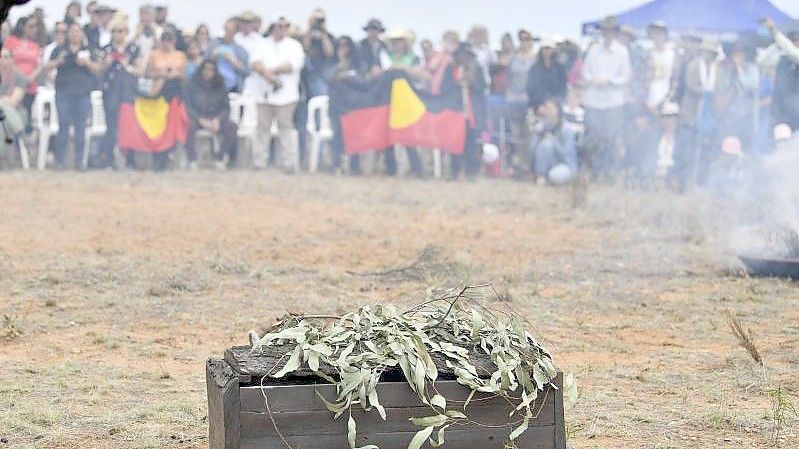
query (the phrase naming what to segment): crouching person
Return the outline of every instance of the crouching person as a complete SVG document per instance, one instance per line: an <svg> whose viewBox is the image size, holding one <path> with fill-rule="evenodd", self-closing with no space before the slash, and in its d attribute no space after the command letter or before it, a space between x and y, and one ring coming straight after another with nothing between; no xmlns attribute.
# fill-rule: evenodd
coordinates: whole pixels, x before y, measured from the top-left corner
<svg viewBox="0 0 799 449"><path fill-rule="evenodd" d="M210 132L219 140L221 148L213 148L213 156L218 162L218 167L223 167L224 158L227 154L227 167L235 166L237 155L237 127L230 119L230 112L228 91L223 78L218 72L216 64L213 60L204 60L188 84L186 104L190 122L186 149L190 167L197 168L197 154L195 146L197 131L204 130Z"/></svg>
<svg viewBox="0 0 799 449"><path fill-rule="evenodd" d="M555 99L548 99L538 107L537 114L538 120L533 129L534 134L532 139L533 169L539 185L551 184L560 185L570 182L576 177L578 168L578 158L576 148L576 132L563 121L560 103Z"/></svg>

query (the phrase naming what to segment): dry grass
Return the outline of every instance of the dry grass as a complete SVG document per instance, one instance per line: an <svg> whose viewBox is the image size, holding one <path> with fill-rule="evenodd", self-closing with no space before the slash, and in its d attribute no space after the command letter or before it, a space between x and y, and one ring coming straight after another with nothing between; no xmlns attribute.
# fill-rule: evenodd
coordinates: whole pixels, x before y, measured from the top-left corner
<svg viewBox="0 0 799 449"><path fill-rule="evenodd" d="M740 346L745 349L755 362L764 367L764 363L759 351L754 341L752 330L749 328L744 329L744 327L737 316L731 311L726 311L726 317L727 323L731 331L736 338Z"/></svg>
<svg viewBox="0 0 799 449"><path fill-rule="evenodd" d="M0 211L0 238L0 316L8 314L24 333L12 340L0 339L0 439L2 448L201 449L208 447L203 362L231 345L247 343L247 329L263 329L290 311L337 315L360 304L380 302L402 306L417 302L427 289L460 282L496 284L504 300L533 323L565 369L575 372L581 397L566 413L571 448L797 448L799 443L796 421L787 414L775 441L771 397L759 386L763 371L738 350L721 312L734 308L756 335L759 355L768 361L770 384L781 385L781 395L794 403L799 392L799 285L790 282L727 276L732 261L717 231L731 217L713 208L709 219L694 212L707 200L693 196L680 197L663 192L634 193L603 187L593 189L580 209L571 208L572 192L507 181L459 183L371 178L291 177L270 173L200 173L189 174L91 173L0 173Z"/></svg>

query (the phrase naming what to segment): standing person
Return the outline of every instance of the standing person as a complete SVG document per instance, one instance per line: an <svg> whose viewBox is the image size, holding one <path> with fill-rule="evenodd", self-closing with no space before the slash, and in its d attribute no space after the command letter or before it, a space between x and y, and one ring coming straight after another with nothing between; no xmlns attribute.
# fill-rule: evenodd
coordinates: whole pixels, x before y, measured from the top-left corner
<svg viewBox="0 0 799 449"><path fill-rule="evenodd" d="M50 43L50 37L48 33L47 27L44 20L44 10L40 7L36 7L31 15L31 19L36 23L37 27L37 34L35 40L39 45L42 49Z"/></svg>
<svg viewBox="0 0 799 449"><path fill-rule="evenodd" d="M293 117L299 98L300 73L305 61L305 55L301 44L288 36L289 23L285 15L277 14L272 23L272 33L254 48L250 56L252 74L248 80L245 93L255 98L258 104L258 146L253 149L253 163L257 170L266 167L268 154L267 150L271 140L271 129L273 122L277 121L281 151L282 169L288 173L299 171L298 135L294 126Z"/></svg>
<svg viewBox="0 0 799 449"><path fill-rule="evenodd" d="M204 60L187 84L186 103L189 119L189 129L186 148L190 166L197 166L197 154L195 148L195 141L196 133L202 129L210 132L221 139L221 150L213 149L213 156L217 162L217 167L224 168L224 156L228 156L227 167L234 167L237 159L237 127L230 119L230 111L227 87L217 69L216 63L211 60Z"/></svg>
<svg viewBox="0 0 799 449"><path fill-rule="evenodd" d="M592 45L588 50L582 68L582 78L586 85L583 100L586 111L585 119L586 131L586 163L593 176L601 176L610 180L612 170L618 156L620 144L620 132L623 128L625 116L626 90L631 78L631 65L628 49L616 40L620 28L617 19L611 16L601 22L602 40Z"/></svg>
<svg viewBox="0 0 799 449"><path fill-rule="evenodd" d="M114 16L115 9L105 5L97 5L94 9L93 17L96 17L96 26L87 25L86 30L86 36L90 50L93 51L100 49L108 45L111 41L111 32L110 23Z"/></svg>
<svg viewBox="0 0 799 449"><path fill-rule="evenodd" d="M103 102L106 119L107 131L100 142L98 159L94 165L98 168L114 168L114 149L117 144L119 124L119 112L124 96L124 89L130 84L131 79L144 75L144 61L139 47L135 42L127 43L130 32L127 22L121 19L113 21L110 25L112 36L111 43L102 49L104 57L102 61L102 80Z"/></svg>
<svg viewBox="0 0 799 449"><path fill-rule="evenodd" d="M56 22L53 33L53 41L44 48L41 64L43 68L45 64L50 61L53 50L61 45L64 45L66 41L67 29L68 27L66 23L62 22ZM49 87L53 87L56 74L56 69L51 70L44 70L43 84Z"/></svg>
<svg viewBox="0 0 799 449"><path fill-rule="evenodd" d="M139 21L137 25L132 39L140 49L141 57L147 62L150 53L156 46L163 30L155 21L155 10L153 6L149 4L144 4L139 9Z"/></svg>
<svg viewBox="0 0 799 449"><path fill-rule="evenodd" d="M335 71L330 81L331 83L348 79L354 79L361 80L365 79L365 69L360 59L360 54L354 41L350 37L345 35L338 38L336 42L335 52L336 56L335 61ZM330 117L334 135L331 143L332 159L332 168L335 174L341 167L341 162L344 156L344 149L342 132L341 127L341 112L335 109L336 105L341 104L333 99L334 91L331 89L331 102ZM355 159L351 156L350 161L350 174L356 175L359 174L359 167Z"/></svg>
<svg viewBox="0 0 799 449"><path fill-rule="evenodd" d="M463 155L451 155L451 179L457 179L463 167L468 180L474 180L479 173L480 167L480 136L486 126L487 116L486 93L487 83L482 67L469 43L463 42L453 53L456 66L453 75L461 90L462 94L463 109L466 117L467 125Z"/></svg>
<svg viewBox="0 0 799 449"><path fill-rule="evenodd" d="M528 124L529 97L527 89L528 75L535 61L536 55L533 47L534 39L529 31L523 29L518 31L519 46L510 61L508 68L508 83L505 95L509 125L512 137L511 146L512 157L511 162L512 167L519 173L529 166L527 159L530 137L530 130Z"/></svg>
<svg viewBox="0 0 799 449"><path fill-rule="evenodd" d="M646 96L645 103L647 108L654 114L658 113L670 94L677 56L675 48L669 40L668 27L664 21L655 21L648 28L648 34L652 42L652 47L647 53L646 88Z"/></svg>
<svg viewBox="0 0 799 449"><path fill-rule="evenodd" d="M160 5L156 5L154 9L155 13L155 23L160 26L164 30L170 29L175 37L175 46L177 50L186 52L186 43L181 30L177 25L168 20L168 15L169 11L167 5L162 4Z"/></svg>
<svg viewBox="0 0 799 449"><path fill-rule="evenodd" d="M557 60L555 54L555 43L550 40L542 40L535 63L531 68L528 77L527 92L531 109L535 112L547 99L556 99L561 103L565 100L567 88L567 74L566 70Z"/></svg>
<svg viewBox="0 0 799 449"><path fill-rule="evenodd" d="M360 54L360 58L367 71L370 76L376 76L391 63L388 62L388 50L385 42L381 39L381 35L386 31L380 19L371 18L363 28L367 35L359 44Z"/></svg>
<svg viewBox="0 0 799 449"><path fill-rule="evenodd" d="M308 30L302 38L303 45L306 55L306 60L304 69L308 90L307 94L309 98L320 95L328 95L327 79L335 64L334 36L328 31L325 12L318 7L312 13L308 21Z"/></svg>
<svg viewBox="0 0 799 449"><path fill-rule="evenodd" d="M186 37L185 39L187 48L185 52L187 59L186 74L186 78L190 79L199 67L203 60L203 56L199 44L194 37Z"/></svg>
<svg viewBox="0 0 799 449"><path fill-rule="evenodd" d="M238 30L238 24L236 19L230 18L224 24L224 35L214 40L209 44L208 51L209 58L215 61L217 65L217 69L225 84L229 92L241 92L245 79L250 75L249 60L249 56L246 50L235 42L235 37Z"/></svg>
<svg viewBox="0 0 799 449"><path fill-rule="evenodd" d="M482 25L474 25L467 35L467 40L476 56L476 60L481 66L483 73L486 78L486 84L490 84L490 69L495 60L496 55L489 45L489 34L487 28Z"/></svg>
<svg viewBox="0 0 799 449"><path fill-rule="evenodd" d="M65 10L64 21L67 25L71 25L73 23L79 23L81 18L82 12L82 6L80 1L71 1L67 6Z"/></svg>
<svg viewBox="0 0 799 449"><path fill-rule="evenodd" d="M490 91L493 96L500 96L503 100L507 89L508 81L508 68L514 55L516 50L512 35L509 33L505 33L501 36L500 47L497 51L493 63L490 68L491 82L491 86Z"/></svg>
<svg viewBox="0 0 799 449"><path fill-rule="evenodd" d="M680 191L684 190L691 179L695 176L700 183L707 173L712 153L716 147L717 135L717 121L714 100L718 79L719 66L718 59L720 52L719 44L710 38L702 42L698 55L687 65L685 73L685 87L680 108L680 118L675 156L674 177Z"/></svg>
<svg viewBox="0 0 799 449"><path fill-rule="evenodd" d="M236 17L238 22L237 31L234 38L236 44L242 47L248 54L251 60L258 49L262 47L264 38L260 33L261 21L261 17L248 9Z"/></svg>
<svg viewBox="0 0 799 449"><path fill-rule="evenodd" d="M204 24L200 24L196 29L193 37L196 41L199 47L202 57L205 58L208 56L208 52L211 41L211 37L208 25Z"/></svg>
<svg viewBox="0 0 799 449"><path fill-rule="evenodd" d="M720 119L719 126L719 138L723 139L732 136L738 138L745 153L752 153L752 148L760 82L758 69L752 60L754 51L746 43L739 40L731 46L728 56L720 65L718 75L717 92L714 101L714 106Z"/></svg>
<svg viewBox="0 0 799 449"><path fill-rule="evenodd" d="M86 4L86 13L88 17L88 22L85 24L83 29L90 46L92 45L92 40L94 39L96 45L97 36L97 32L99 25L98 16L96 10L98 5L98 1L92 0Z"/></svg>
<svg viewBox="0 0 799 449"><path fill-rule="evenodd" d="M424 81L425 76L425 71L420 65L419 59L412 50L413 46L413 35L409 31L399 28L394 28L387 33L386 37L389 42L388 46L389 50L390 70L402 71L411 77L414 82ZM423 175L422 163L417 149L413 147L405 147L412 173L419 178ZM388 174L391 176L397 175L398 171L396 156L396 148L392 147L384 151L386 169Z"/></svg>
<svg viewBox="0 0 799 449"><path fill-rule="evenodd" d="M773 101L771 112L773 124L788 124L792 130L799 130L799 30L795 30L785 34L779 31L771 20L766 20L766 25L774 38L776 46L780 49L782 54L777 65L775 75Z"/></svg>
<svg viewBox="0 0 799 449"><path fill-rule="evenodd" d="M18 21L17 28L18 34L10 37L3 43L4 47L10 50L13 56L15 65L17 69L26 79L28 83L22 103L26 112L27 131L29 134L32 129L30 124L32 107L35 100L38 87L36 80L41 70L42 64L42 49L35 40L38 33L38 27L37 22L30 17L23 17Z"/></svg>
<svg viewBox="0 0 799 449"><path fill-rule="evenodd" d="M58 70L55 82L55 100L59 123L59 129L55 142L56 169L64 169L66 153L71 129L74 128L75 142L75 169L83 170L83 157L85 142L85 129L88 116L91 111L90 92L95 88L97 81L95 75L100 69L99 64L93 60L93 56L84 42L84 36L82 28L78 23L73 22L68 29L67 43L55 49L47 66L48 69L57 68Z"/></svg>

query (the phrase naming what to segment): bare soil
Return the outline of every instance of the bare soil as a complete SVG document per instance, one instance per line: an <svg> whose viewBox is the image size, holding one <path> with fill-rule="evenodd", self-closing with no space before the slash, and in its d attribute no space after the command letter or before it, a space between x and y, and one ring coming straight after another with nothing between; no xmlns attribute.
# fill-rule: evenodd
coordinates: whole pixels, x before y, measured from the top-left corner
<svg viewBox="0 0 799 449"><path fill-rule="evenodd" d="M492 282L502 296L485 298L497 308L508 304L527 317L550 346L563 370L576 374L581 398L566 411L570 448L799 448L799 428L794 414L777 426L767 390L779 388L786 399L799 404L799 283L743 277L723 231L735 216L699 194L680 196L667 192L635 192L593 185L585 208L572 209L570 189L538 188L527 183L499 180L457 183L422 180L283 175L275 173L36 173L0 172L0 448L207 448L204 361L230 346L247 342L248 329L263 329L288 311L336 314L366 303L394 303L401 307L423 300L428 288ZM761 369L737 343L724 320L724 311L733 310L750 329L766 365ZM423 253L419 264L387 275L361 275L410 265Z"/></svg>

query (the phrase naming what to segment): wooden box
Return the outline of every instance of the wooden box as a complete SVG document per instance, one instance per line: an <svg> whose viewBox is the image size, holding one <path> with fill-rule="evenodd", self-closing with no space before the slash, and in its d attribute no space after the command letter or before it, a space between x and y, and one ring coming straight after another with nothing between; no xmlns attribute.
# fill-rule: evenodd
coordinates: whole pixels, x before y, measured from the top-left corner
<svg viewBox="0 0 799 449"><path fill-rule="evenodd" d="M296 384L265 384L263 392L260 383L259 368L237 359L235 349L241 355L243 348L234 348L226 353L225 360L211 359L207 361L207 378L209 437L209 449L288 449L286 442L294 449L348 449L346 413L336 421L317 396L316 391L329 400L335 399L335 385L323 383L310 383L309 379L301 380ZM410 422L408 418L432 415L430 408L422 407L415 393L403 382L382 382L377 386L380 403L386 408L387 420L383 421L375 410L365 412L357 405L353 406L353 416L357 423L357 447L373 443L383 449L406 449L414 434L421 429ZM443 449L503 449L508 436L515 424L506 424L522 417L508 418L509 404L504 399L476 394L468 406L468 416L475 424L448 427ZM514 442L519 449L565 449L565 431L562 389L546 389L535 403L536 417L530 421L528 430ZM451 405L468 397L469 390L453 381L440 380L434 385ZM554 383L560 387L563 381L560 374ZM267 412L264 392L267 396L271 417Z"/></svg>

